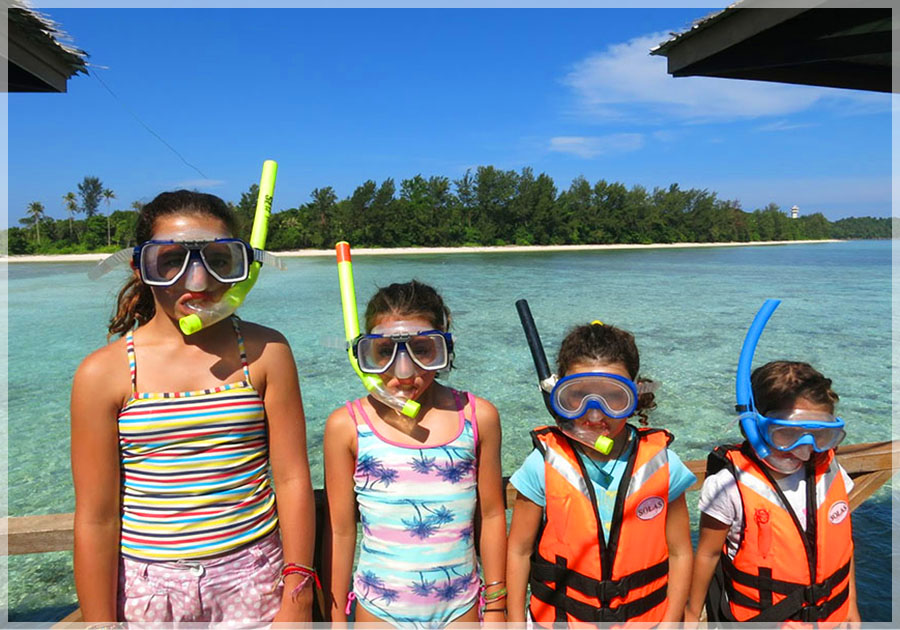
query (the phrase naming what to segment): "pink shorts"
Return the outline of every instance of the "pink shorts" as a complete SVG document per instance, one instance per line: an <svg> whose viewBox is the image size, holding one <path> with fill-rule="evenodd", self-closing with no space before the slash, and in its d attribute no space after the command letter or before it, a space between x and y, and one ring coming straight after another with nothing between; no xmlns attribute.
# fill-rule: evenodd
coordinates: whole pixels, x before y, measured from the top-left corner
<svg viewBox="0 0 900 630"><path fill-rule="evenodd" d="M150 562L121 557L119 565L118 620L136 623L172 622L213 624L223 622L234 628L234 622L256 623L272 621L280 607L283 587L278 584L283 563L282 545L277 530L254 544L231 553L213 558L159 562Z"/></svg>

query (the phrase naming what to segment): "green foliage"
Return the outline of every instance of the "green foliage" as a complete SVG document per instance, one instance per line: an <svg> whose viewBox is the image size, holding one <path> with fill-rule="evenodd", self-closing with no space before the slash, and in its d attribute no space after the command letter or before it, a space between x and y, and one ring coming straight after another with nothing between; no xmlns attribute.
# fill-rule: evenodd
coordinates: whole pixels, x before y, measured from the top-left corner
<svg viewBox="0 0 900 630"><path fill-rule="evenodd" d="M888 218L864 217L850 217L830 223L830 237L838 239L883 239L892 237L892 219Z"/></svg>
<svg viewBox="0 0 900 630"><path fill-rule="evenodd" d="M78 193L81 198L81 204L80 211L84 213L89 218L93 217L96 213L103 194L104 188L99 178L92 176L85 176L82 182L77 185Z"/></svg>
<svg viewBox="0 0 900 630"><path fill-rule="evenodd" d="M580 176L559 193L552 177L525 167L519 172L482 166L454 180L441 176L416 175L398 184L391 177L380 183L367 179L347 198L341 200L330 186L313 189L308 203L273 213L270 221L267 248L273 251L332 247L337 240L347 240L357 247L445 246L711 242L814 239L891 238L892 219L867 217L842 219L831 223L820 212L792 219L775 204L746 213L737 201L718 199L715 193L704 189L681 189L677 183L653 190L602 180L592 183ZM75 193L64 194L61 202L69 217L57 220L45 217L42 203L31 203L20 227L11 227L6 233L9 255L109 251L135 245L134 233L140 202L131 203L131 211L116 210L105 216L96 213L97 203L117 198L94 177L87 177L77 186L83 203L79 209ZM230 204L240 220L239 236L249 240L259 187L253 183L236 204ZM75 213L84 211L87 217L76 221Z"/></svg>

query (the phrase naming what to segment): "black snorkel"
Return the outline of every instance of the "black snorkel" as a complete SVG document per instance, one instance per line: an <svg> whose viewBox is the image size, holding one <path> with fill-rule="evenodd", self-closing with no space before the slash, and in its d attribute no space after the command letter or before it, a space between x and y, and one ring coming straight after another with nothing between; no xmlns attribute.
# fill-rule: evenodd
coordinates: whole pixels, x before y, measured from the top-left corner
<svg viewBox="0 0 900 630"><path fill-rule="evenodd" d="M551 400L551 394L558 379L557 375L550 372L543 345L533 319L527 300L521 299L515 303L532 357L539 380L539 385L546 408L557 424L570 437L606 455L610 453L615 442L607 436L590 437L579 435L574 422L562 418L555 412Z"/></svg>
<svg viewBox="0 0 900 630"><path fill-rule="evenodd" d="M539 381L539 385L545 405L548 411L555 420L559 421L552 407L550 399L550 393L557 379L555 375L551 374L543 346L527 301L521 298L515 303L532 357Z"/></svg>

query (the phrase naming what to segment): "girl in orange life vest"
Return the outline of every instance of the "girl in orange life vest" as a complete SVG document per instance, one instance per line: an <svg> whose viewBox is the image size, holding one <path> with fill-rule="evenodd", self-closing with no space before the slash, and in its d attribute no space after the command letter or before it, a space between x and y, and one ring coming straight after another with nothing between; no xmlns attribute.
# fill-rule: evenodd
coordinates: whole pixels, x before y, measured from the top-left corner
<svg viewBox="0 0 900 630"><path fill-rule="evenodd" d="M804 434L804 427L793 428L782 420L783 439L776 434L766 439L776 446L762 459L746 439L741 446L717 448L710 456L699 503L701 514L699 539L685 621L697 621L705 602L709 620L714 622L743 621L773 622L791 619L824 622L860 622L860 615L857 609L848 494L854 484L835 459L833 448L817 453L809 442L784 451L778 450L778 439L794 442ZM798 422L832 420L838 396L831 388L831 382L807 363L776 360L756 369L751 377L753 399L759 415ZM830 439L840 441L844 434L840 428ZM828 436L812 436L818 442ZM811 589L815 594L810 598L805 597ZM816 580L810 580L811 567Z"/></svg>
<svg viewBox="0 0 900 630"><path fill-rule="evenodd" d="M179 318L219 301L229 287L249 274L249 245L235 239L236 218L224 201L212 195L183 190L163 193L142 208L136 226L137 255L107 330L120 337L86 357L75 373L71 398L71 457L76 499L74 565L75 586L85 622L193 622L252 621L311 622L312 587L293 593L303 580L300 564L313 564L314 504L306 453L304 416L294 360L286 339L277 331L233 317L219 321L187 337L180 331ZM278 494L273 495L270 473Z"/></svg>
<svg viewBox="0 0 900 630"><path fill-rule="evenodd" d="M536 447L510 481L518 489L508 541L507 564L509 622L523 622L526 618L526 586L531 585L530 617L542 626L558 623L633 621L647 622L680 621L687 596L692 559L692 550L684 492L696 479L668 446L673 437L665 431L636 427L625 421L636 412L642 425L647 425L646 413L655 407L651 383L638 378L639 354L631 333L599 322L575 327L563 340L558 356L559 378L550 396L557 425L539 428L531 433ZM613 442L605 455L590 445L602 443L604 437Z"/></svg>

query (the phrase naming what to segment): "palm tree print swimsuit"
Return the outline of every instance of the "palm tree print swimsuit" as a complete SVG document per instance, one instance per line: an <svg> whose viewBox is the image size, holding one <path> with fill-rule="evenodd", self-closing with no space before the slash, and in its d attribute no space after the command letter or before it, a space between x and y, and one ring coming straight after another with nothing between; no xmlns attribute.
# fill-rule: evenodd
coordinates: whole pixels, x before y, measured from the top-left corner
<svg viewBox="0 0 900 630"><path fill-rule="evenodd" d="M474 548L474 516L476 504L476 458L477 428L473 395L466 394L473 419L467 419L459 392L453 391L459 418L459 430L455 438L442 446L420 447L390 441L377 433L359 401L346 404L351 416L357 423L357 456L354 480L363 533L352 595L370 613L397 626L413 628L441 628L468 610L477 602L480 583Z"/></svg>

